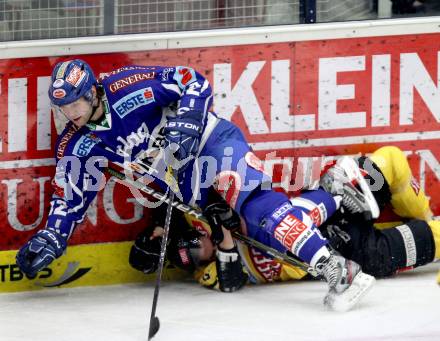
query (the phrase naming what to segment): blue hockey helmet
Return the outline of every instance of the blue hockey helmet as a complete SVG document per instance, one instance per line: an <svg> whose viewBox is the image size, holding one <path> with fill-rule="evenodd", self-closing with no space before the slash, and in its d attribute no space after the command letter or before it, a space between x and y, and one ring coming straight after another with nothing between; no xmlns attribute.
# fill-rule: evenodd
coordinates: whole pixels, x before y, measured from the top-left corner
<svg viewBox="0 0 440 341"><path fill-rule="evenodd" d="M90 66L84 61L79 59L76 59L58 63L54 68L51 77L51 82L48 93L52 105L60 107L74 102L84 96L88 101L92 102L92 91L91 93L92 86L96 84L96 79Z"/></svg>

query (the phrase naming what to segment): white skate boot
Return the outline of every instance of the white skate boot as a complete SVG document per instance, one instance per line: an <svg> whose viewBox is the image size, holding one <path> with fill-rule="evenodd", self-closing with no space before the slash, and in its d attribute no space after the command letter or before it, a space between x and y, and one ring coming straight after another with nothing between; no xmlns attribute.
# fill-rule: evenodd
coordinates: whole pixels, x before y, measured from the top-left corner
<svg viewBox="0 0 440 341"><path fill-rule="evenodd" d="M378 217L380 213L378 205L365 179L362 175L358 166L352 158L348 157L342 157L337 161L335 165L328 170L321 178L319 184L324 190L334 195L338 195L342 196L342 206L352 213L363 213L367 220L374 219Z"/></svg>
<svg viewBox="0 0 440 341"><path fill-rule="evenodd" d="M330 257L319 260L315 268L317 272L326 280L329 286L329 290L324 299L324 305L332 310L342 312L347 311L354 307L375 283L375 278L362 272L361 267L355 262L347 259L332 250Z"/></svg>

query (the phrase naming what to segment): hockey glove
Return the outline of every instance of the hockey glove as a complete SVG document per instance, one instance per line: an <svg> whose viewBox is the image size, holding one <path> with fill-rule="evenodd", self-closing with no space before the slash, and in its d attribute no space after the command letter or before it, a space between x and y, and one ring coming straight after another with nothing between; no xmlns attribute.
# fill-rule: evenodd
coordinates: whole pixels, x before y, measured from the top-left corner
<svg viewBox="0 0 440 341"><path fill-rule="evenodd" d="M183 172L186 168L191 160L194 158L198 151L199 145L199 141L202 129L202 126L200 122L200 113L196 112L188 112L182 117L175 117L169 118L164 130L165 136L165 163L179 172Z"/></svg>
<svg viewBox="0 0 440 341"><path fill-rule="evenodd" d="M242 288L246 283L248 279L248 274L244 271L241 259L236 246L232 250L223 250L220 248L217 249L216 256L216 264L219 287L222 292L234 292Z"/></svg>
<svg viewBox="0 0 440 341"><path fill-rule="evenodd" d="M34 278L38 272L54 261L54 260L62 255L67 246L66 240L57 233L51 229L45 229L37 232L17 253L16 260L17 264L22 272L29 278Z"/></svg>
<svg viewBox="0 0 440 341"><path fill-rule="evenodd" d="M220 202L209 205L204 209L204 214L207 219L212 231L211 238L216 245L220 244L223 240L224 236L223 237L222 227L230 231L236 230L240 228L241 222L239 215L225 202Z"/></svg>
<svg viewBox="0 0 440 341"><path fill-rule="evenodd" d="M151 240L150 239L151 234L152 236L153 229L149 228L140 234L136 239L131 249L129 256L129 262L131 266L135 269L140 271L146 274L151 274L155 272L158 268L161 246L162 237L157 237Z"/></svg>

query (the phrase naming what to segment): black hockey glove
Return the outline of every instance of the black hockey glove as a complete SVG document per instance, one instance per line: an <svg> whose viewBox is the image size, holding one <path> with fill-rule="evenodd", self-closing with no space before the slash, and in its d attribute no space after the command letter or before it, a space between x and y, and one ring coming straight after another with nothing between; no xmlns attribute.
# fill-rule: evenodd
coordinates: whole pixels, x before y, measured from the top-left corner
<svg viewBox="0 0 440 341"><path fill-rule="evenodd" d="M228 250L223 250L220 248L217 249L216 256L216 264L219 287L222 292L234 292L242 288L246 283L248 279L248 274L244 271L240 255L238 252L237 247L232 248L234 249Z"/></svg>
<svg viewBox="0 0 440 341"><path fill-rule="evenodd" d="M131 249L129 257L129 262L132 267L137 270L141 271L146 274L151 274L155 272L158 268L161 246L162 237L157 237L151 240L150 241L150 237L155 229L151 228L148 228L139 235L136 239Z"/></svg>
<svg viewBox="0 0 440 341"><path fill-rule="evenodd" d="M217 245L222 242L224 237L222 230L222 226L226 229L230 231L234 231L240 229L241 221L239 215L225 202L219 202L210 205L205 208L204 214L207 219L212 231L211 238L213 242Z"/></svg>

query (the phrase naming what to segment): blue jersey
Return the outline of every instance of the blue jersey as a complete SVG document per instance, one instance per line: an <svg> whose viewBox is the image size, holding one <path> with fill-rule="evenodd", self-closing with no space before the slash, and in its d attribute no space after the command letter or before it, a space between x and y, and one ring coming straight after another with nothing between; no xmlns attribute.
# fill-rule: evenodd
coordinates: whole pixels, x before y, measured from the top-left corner
<svg viewBox="0 0 440 341"><path fill-rule="evenodd" d="M89 122L86 126L78 128L70 121L57 140L56 149L57 168L53 183L55 190L51 203L47 226L53 228L65 238L69 238L78 223L83 221L87 208L101 187L103 176L102 172L109 161L126 166L139 159L147 166L148 174L153 177L159 186L166 190L164 178L166 167L160 153L164 138L163 129L168 118L190 114L192 118L196 117L202 128L199 151L196 159L192 161L180 178L178 195L183 202L203 207L206 203L209 188L214 187L238 212L250 192L262 183L269 183L270 179L262 171L261 165L251 151L242 133L235 125L219 118L209 110L212 103L212 90L208 81L190 67L127 66L104 75L98 82L98 89L105 113L99 122Z"/></svg>

